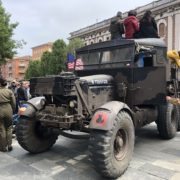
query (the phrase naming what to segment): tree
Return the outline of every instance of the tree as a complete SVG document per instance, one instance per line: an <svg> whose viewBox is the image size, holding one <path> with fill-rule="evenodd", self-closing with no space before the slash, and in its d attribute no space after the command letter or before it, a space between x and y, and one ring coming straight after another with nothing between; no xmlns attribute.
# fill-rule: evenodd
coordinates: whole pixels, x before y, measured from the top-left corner
<svg viewBox="0 0 180 180"><path fill-rule="evenodd" d="M47 51L48 52L44 52L41 58L41 68L43 76L48 75L52 74L51 73L51 65L52 57L52 53Z"/></svg>
<svg viewBox="0 0 180 180"><path fill-rule="evenodd" d="M0 65L4 63L7 58L11 59L16 52L15 50L18 46L18 43L14 40L12 38L14 29L17 27L18 23L10 23L10 19L11 15L7 13L6 12L2 5L1 1L0 4Z"/></svg>
<svg viewBox="0 0 180 180"><path fill-rule="evenodd" d="M57 39L59 40L56 40L53 44L51 56L49 58L51 62L49 64L49 71L47 71L51 74L58 74L63 70L65 70L66 64L65 66L66 60L67 50L67 46L65 42L61 39Z"/></svg>
<svg viewBox="0 0 180 180"><path fill-rule="evenodd" d="M56 66L57 64L56 72L57 74L61 72L63 70L65 70L66 64L67 48L67 47L66 43L62 40L57 40L53 45L53 49L52 54L53 52L53 57L55 58Z"/></svg>
<svg viewBox="0 0 180 180"><path fill-rule="evenodd" d="M61 39L56 40L53 44L52 51L53 52L44 52L42 56L41 61L38 61L30 62L29 66L26 72L25 78L28 79L32 78L30 77L35 77L49 75L55 75L60 73L61 71L66 69L67 53L68 52L73 54L74 56L75 54L75 50L83 46L83 43L81 39L77 38L72 40L71 40L67 46L65 42Z"/></svg>
<svg viewBox="0 0 180 180"><path fill-rule="evenodd" d="M43 75L41 68L41 62L39 61L30 61L28 68L26 71L25 75L25 79L30 79L32 77L38 77Z"/></svg>
<svg viewBox="0 0 180 180"><path fill-rule="evenodd" d="M25 78L28 79L32 78L30 77L35 77L49 75L54 75L58 74L63 70L65 70L66 57L67 51L67 46L65 42L63 40L59 39L53 43L52 52L44 52L42 56L41 61L36 61L30 62L29 66L26 72Z"/></svg>
<svg viewBox="0 0 180 180"><path fill-rule="evenodd" d="M76 49L81 48L83 45L84 47L84 42L79 38L75 38L71 40L70 40L68 45L67 48L67 52L73 54L75 56Z"/></svg>

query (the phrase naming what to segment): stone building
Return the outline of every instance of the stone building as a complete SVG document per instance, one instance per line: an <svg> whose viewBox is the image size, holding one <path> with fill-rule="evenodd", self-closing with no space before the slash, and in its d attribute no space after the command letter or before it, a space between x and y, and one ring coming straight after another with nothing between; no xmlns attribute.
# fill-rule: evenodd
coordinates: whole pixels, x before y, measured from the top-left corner
<svg viewBox="0 0 180 180"><path fill-rule="evenodd" d="M32 59L33 61L38 60L40 60L44 52L48 51L49 52L53 51L52 50L53 43L52 42L48 42L48 43L43 44L33 47L32 48Z"/></svg>
<svg viewBox="0 0 180 180"><path fill-rule="evenodd" d="M176 49L180 50L180 0L158 0L141 7L137 7L136 10L138 14L137 16L139 20L140 19L146 10L151 10L154 16L157 23L159 36L164 39L167 45L169 50L172 49ZM110 18L100 22L81 29L70 33L70 38L68 39L72 39L78 37L82 39L84 41L85 45L87 45L104 41L110 40L111 36L109 32L109 30L110 22L112 18ZM125 12L122 16L124 20L127 16L129 12Z"/></svg>

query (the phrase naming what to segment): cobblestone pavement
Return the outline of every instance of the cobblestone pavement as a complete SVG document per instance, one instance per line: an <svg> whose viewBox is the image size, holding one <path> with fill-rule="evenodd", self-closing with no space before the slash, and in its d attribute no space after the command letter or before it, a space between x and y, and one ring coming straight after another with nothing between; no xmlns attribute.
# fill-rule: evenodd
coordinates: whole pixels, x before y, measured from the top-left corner
<svg viewBox="0 0 180 180"><path fill-rule="evenodd" d="M92 167L91 163L88 158L88 141L82 140L74 140L62 137L59 137L59 139L52 149L50 151L40 154L33 155L28 153L20 147L15 139L13 141L13 145L14 149L12 152L4 153L0 153L0 179L3 180L63 180L100 180L104 179L97 174ZM152 124L137 131L136 136L135 148L133 158L127 171L118 179L121 180L160 180L165 179L176 180L180 180L180 132L173 140L163 140L159 138L156 128L155 124Z"/></svg>

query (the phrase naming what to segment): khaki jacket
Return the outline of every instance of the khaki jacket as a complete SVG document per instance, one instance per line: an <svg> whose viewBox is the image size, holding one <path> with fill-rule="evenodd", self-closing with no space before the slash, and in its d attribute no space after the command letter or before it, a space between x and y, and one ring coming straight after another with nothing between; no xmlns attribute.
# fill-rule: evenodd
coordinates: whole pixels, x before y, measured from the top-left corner
<svg viewBox="0 0 180 180"><path fill-rule="evenodd" d="M10 103L11 106L14 111L16 107L16 100L14 95L12 91L4 87L0 87L0 107L2 103L3 104Z"/></svg>

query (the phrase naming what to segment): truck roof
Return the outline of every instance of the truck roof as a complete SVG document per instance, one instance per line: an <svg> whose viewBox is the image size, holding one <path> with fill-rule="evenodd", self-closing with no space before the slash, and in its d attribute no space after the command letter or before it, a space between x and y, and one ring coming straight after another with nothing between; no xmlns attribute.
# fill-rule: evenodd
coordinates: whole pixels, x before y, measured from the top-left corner
<svg viewBox="0 0 180 180"><path fill-rule="evenodd" d="M162 39L158 38L146 38L142 39L122 39L107 41L102 42L98 43L85 46L77 50L76 53L80 53L83 52L103 49L120 46L127 46L132 45L130 46L137 44L147 46L153 46L162 47L166 47L166 45L164 41Z"/></svg>

